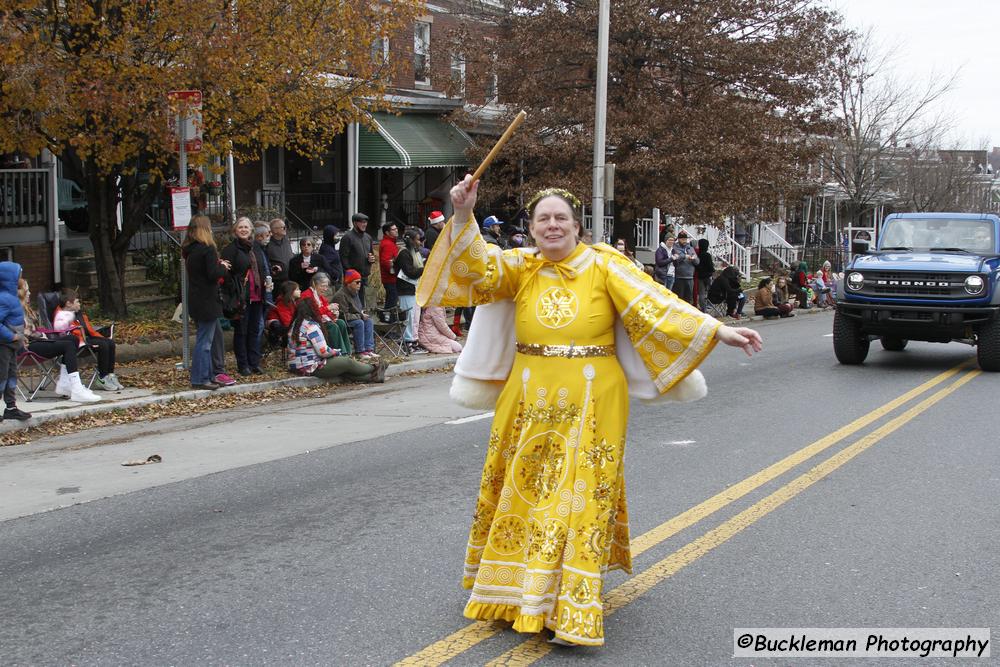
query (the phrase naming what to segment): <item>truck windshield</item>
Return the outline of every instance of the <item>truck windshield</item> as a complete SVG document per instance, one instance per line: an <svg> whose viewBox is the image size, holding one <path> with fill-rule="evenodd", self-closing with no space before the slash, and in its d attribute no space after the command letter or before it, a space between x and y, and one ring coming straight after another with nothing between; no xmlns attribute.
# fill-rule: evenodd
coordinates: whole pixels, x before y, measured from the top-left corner
<svg viewBox="0 0 1000 667"><path fill-rule="evenodd" d="M880 247L884 249L907 249L928 251L932 249L952 251L964 251L974 253L993 253L995 248L994 227L991 220L948 219L932 218L896 218L887 222L882 232Z"/></svg>

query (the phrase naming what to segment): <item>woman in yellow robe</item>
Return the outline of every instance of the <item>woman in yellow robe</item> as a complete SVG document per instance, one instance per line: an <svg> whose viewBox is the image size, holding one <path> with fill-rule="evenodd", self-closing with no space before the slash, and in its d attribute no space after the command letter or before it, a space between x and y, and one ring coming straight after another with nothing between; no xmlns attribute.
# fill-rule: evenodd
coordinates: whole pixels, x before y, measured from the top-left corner
<svg viewBox="0 0 1000 667"><path fill-rule="evenodd" d="M603 645L602 597L605 573L616 568L631 572L627 505L622 471L628 408L628 383L615 351L615 324L618 317L658 391L665 394L692 371L720 340L750 352L760 349L760 336L752 330L728 328L677 298L609 246L580 244L580 201L564 190L544 190L529 203L530 230L538 248L503 251L484 242L472 214L478 185L468 177L451 191L455 212L429 258L417 294L419 305L470 306L512 299L517 354L497 402L468 543L463 586L473 590L464 614L471 619L507 619L520 633L552 629L557 642Z"/></svg>

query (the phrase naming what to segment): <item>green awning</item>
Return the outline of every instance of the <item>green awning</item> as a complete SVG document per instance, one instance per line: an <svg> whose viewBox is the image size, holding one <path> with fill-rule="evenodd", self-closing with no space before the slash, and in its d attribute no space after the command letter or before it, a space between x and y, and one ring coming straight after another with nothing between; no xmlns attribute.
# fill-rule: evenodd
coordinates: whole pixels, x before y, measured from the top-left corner
<svg viewBox="0 0 1000 667"><path fill-rule="evenodd" d="M474 145L468 135L454 125L443 120L439 116L414 114L397 116L385 113L376 113L372 116L378 131L361 128L358 141L359 167L364 168L460 167L469 165L469 161L464 151Z"/></svg>

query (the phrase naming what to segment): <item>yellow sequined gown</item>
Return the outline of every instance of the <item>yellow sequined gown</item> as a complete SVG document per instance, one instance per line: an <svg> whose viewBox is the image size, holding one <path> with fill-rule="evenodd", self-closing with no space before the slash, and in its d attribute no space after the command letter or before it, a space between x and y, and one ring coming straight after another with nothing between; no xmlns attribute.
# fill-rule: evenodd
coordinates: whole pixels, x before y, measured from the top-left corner
<svg viewBox="0 0 1000 667"><path fill-rule="evenodd" d="M621 316L628 335L662 394L684 377L711 351L719 322L699 312L656 283L611 247L580 245L560 263L549 262L532 249L502 250L483 241L474 220L467 222L456 242L448 246L453 221L449 222L427 263L417 295L421 305L466 306L513 298L515 305L517 350L513 367L497 403L468 543L463 586L473 589L464 616L512 621L517 632L540 632L545 626L566 642L590 645L603 645L603 574L616 568L631 572L627 507L622 467L629 405L626 379L614 351L615 318Z"/></svg>

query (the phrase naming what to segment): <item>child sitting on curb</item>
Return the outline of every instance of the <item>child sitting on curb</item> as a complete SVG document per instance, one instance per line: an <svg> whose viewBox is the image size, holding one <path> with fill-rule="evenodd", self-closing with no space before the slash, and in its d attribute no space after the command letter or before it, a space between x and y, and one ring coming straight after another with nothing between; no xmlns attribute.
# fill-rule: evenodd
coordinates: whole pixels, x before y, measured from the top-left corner
<svg viewBox="0 0 1000 667"><path fill-rule="evenodd" d="M114 374L116 350L115 342L94 328L82 308L78 293L74 290L65 287L60 293L59 304L53 316L53 329L58 332L70 332L78 338L80 347L88 346L96 351L98 360L98 377L94 382L93 388L106 391L120 391L125 388Z"/></svg>

